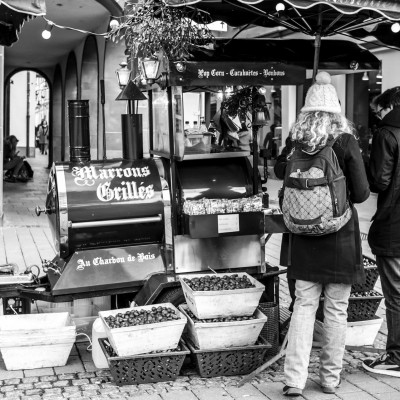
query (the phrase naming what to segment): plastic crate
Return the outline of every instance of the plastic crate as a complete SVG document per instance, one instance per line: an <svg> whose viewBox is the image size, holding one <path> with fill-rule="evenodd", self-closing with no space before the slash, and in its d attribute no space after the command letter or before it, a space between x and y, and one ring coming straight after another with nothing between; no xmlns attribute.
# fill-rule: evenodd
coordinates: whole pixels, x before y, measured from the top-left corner
<svg viewBox="0 0 400 400"><path fill-rule="evenodd" d="M236 275L245 276L256 286L242 289L211 291L193 291L184 280L184 278L190 279L210 276L210 274L198 274L182 275L179 277L187 304L191 311L200 319L218 318L232 316L249 316L253 314L257 307L261 297L266 287L250 275L244 272L226 273L212 274L219 277Z"/></svg>
<svg viewBox="0 0 400 400"><path fill-rule="evenodd" d="M263 364L266 352L271 346L264 338L260 337L257 343L251 346L234 347L227 349L221 349L199 350L189 341L186 341L191 353L191 358L199 375L205 378L220 376L244 375L252 372Z"/></svg>
<svg viewBox="0 0 400 400"><path fill-rule="evenodd" d="M260 336L264 338L267 342L271 344L271 348L267 349L265 356L267 358L274 356L278 353L279 349L279 307L277 303L273 302L267 302L263 303L260 303L258 308L267 316L267 321L261 331Z"/></svg>
<svg viewBox="0 0 400 400"><path fill-rule="evenodd" d="M352 293L357 292L364 292L368 291L373 290L379 276L379 273L374 260L368 257L363 256L365 275L366 275L366 279L365 283L353 284L351 290Z"/></svg>
<svg viewBox="0 0 400 400"><path fill-rule="evenodd" d="M174 306L170 303L163 303L159 304L128 308L104 311L100 311L99 315L103 322L107 336L116 352L120 357L149 353L153 351L163 351L176 348L178 344L187 321L185 316ZM111 315L115 316L120 313L124 314L127 311L134 311L149 310L155 306L160 307L166 307L174 310L176 315L180 317L175 320L171 320L155 323L116 328L110 328L105 319L106 317Z"/></svg>
<svg viewBox="0 0 400 400"><path fill-rule="evenodd" d="M58 313L54 314L42 314L8 315L0 316L0 350L7 370L14 370L31 369L64 366L67 362L69 356L76 339L76 327L68 313Z"/></svg>
<svg viewBox="0 0 400 400"><path fill-rule="evenodd" d="M255 313L256 318L247 320L224 322L196 322L187 314L188 308L186 304L180 304L179 309L186 315L187 321L185 336L199 349L203 350L228 348L240 346L249 346L255 344L259 336L262 329L267 321L267 318L258 308Z"/></svg>
<svg viewBox="0 0 400 400"><path fill-rule="evenodd" d="M106 358L110 369L111 374L115 382L118 386L161 382L175 380L179 374L185 358L190 352L181 340L180 347L184 350L158 353L144 354L126 357L118 357L107 339L98 338L98 340Z"/></svg>
<svg viewBox="0 0 400 400"><path fill-rule="evenodd" d="M347 322L349 322L369 320L373 318L377 311L381 301L384 297L379 293L375 291L370 291L365 294L360 292L356 293L352 293L349 300L349 305L347 310L348 314ZM323 304L325 298L321 297L319 306L317 311L316 318L321 321L323 321ZM355 297L358 293L359 297Z"/></svg>
<svg viewBox="0 0 400 400"><path fill-rule="evenodd" d="M372 346L378 333L383 321L383 319L376 316L368 320L347 322L346 340L345 344L348 346ZM322 342L323 330L323 323L317 320L315 323L314 334L314 340Z"/></svg>

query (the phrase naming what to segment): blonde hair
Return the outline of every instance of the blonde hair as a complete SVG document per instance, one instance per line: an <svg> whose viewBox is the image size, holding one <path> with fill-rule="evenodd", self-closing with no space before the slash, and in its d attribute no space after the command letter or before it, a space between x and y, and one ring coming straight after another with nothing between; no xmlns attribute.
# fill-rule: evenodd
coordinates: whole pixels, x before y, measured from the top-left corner
<svg viewBox="0 0 400 400"><path fill-rule="evenodd" d="M352 123L341 114L321 111L311 111L307 112L301 112L298 116L290 131L292 140L305 146L308 151L312 152L325 146L329 138L335 138L344 133L349 133L353 134L354 129Z"/></svg>

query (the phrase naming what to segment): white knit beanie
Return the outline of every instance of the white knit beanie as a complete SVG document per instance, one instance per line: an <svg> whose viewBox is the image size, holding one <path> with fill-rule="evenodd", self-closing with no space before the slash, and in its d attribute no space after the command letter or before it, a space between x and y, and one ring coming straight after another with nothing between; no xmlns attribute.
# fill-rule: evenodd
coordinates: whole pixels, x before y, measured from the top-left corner
<svg viewBox="0 0 400 400"><path fill-rule="evenodd" d="M320 72L316 75L315 82L309 89L306 96L305 103L300 112L321 111L335 113L341 113L341 108L336 91L335 87L331 83L331 77L329 73L322 71L324 72Z"/></svg>

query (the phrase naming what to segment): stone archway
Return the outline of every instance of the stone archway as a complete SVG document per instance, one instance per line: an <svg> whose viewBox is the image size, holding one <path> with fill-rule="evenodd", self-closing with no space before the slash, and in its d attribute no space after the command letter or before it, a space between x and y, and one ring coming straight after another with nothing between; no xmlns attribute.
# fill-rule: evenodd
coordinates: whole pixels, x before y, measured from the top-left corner
<svg viewBox="0 0 400 400"><path fill-rule="evenodd" d="M68 113L68 100L78 100L78 80L77 63L75 53L71 52L68 57L65 79L65 91L64 120L64 135L62 135L61 146L63 150L63 161L69 161L70 158L69 153L69 136Z"/></svg>
<svg viewBox="0 0 400 400"><path fill-rule="evenodd" d="M63 95L62 78L62 74L60 65L57 65L54 73L53 84L53 103L51 124L52 130L52 136L50 141L50 145L52 150L50 153L51 157L51 162L58 162L63 161L62 138L64 134L63 111Z"/></svg>
<svg viewBox="0 0 400 400"><path fill-rule="evenodd" d="M96 40L94 36L88 36L85 42L83 53L81 72L81 92L80 96L82 100L89 100L89 112L90 117L89 121L91 158L96 160L99 156L98 152L99 144L99 138L98 134L99 123L98 119L99 113L99 89L98 85L99 79L98 49Z"/></svg>

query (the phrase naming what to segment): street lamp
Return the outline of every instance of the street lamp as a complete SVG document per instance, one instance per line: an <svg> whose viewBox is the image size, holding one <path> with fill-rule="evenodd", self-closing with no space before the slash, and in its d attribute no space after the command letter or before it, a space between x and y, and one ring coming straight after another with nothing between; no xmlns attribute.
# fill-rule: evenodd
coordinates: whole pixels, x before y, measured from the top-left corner
<svg viewBox="0 0 400 400"><path fill-rule="evenodd" d="M141 62L142 70L147 84L151 85L157 83L163 90L167 84L167 72L162 72L158 77L158 74L160 63L159 59L155 57L142 58Z"/></svg>
<svg viewBox="0 0 400 400"><path fill-rule="evenodd" d="M127 66L128 65L127 62L123 61L119 64L120 66L120 68L115 71L118 81L120 88L123 89L128 83L130 79L131 73Z"/></svg>

